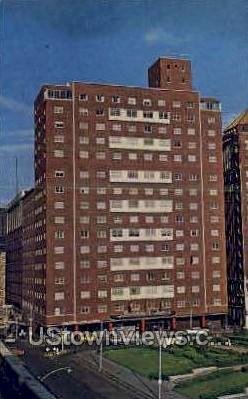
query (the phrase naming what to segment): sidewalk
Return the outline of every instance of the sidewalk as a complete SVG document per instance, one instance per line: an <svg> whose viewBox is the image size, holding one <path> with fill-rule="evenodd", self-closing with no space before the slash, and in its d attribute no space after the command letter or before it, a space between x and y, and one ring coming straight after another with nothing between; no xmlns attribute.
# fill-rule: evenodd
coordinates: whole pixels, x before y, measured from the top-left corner
<svg viewBox="0 0 248 399"><path fill-rule="evenodd" d="M126 389L129 389L136 392L137 394L141 394L143 399L154 399L158 397L158 382L155 380L150 380L110 360L103 357L103 365L102 372L105 376L113 381L114 380L122 385L125 385ZM99 357L95 351L86 351L81 353L79 352L76 356L81 358L85 362L86 361L88 365L96 370L98 369ZM169 382L164 382L162 385L162 395L168 399L184 399L186 398L173 391L173 384Z"/></svg>

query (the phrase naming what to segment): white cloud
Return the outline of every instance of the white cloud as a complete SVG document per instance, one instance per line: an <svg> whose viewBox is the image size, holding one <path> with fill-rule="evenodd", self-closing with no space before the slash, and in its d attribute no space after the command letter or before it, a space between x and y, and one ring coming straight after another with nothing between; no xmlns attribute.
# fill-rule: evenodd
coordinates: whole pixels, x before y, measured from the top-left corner
<svg viewBox="0 0 248 399"><path fill-rule="evenodd" d="M0 95L0 105L5 108L9 109L16 112L23 112L30 115L32 114L32 107L31 107L24 103L19 102L10 98Z"/></svg>
<svg viewBox="0 0 248 399"><path fill-rule="evenodd" d="M147 32L146 33L144 38L147 44L153 44L161 42L165 42L165 44L170 45L174 45L174 46L179 44L182 43L182 39L168 32L161 28L154 28Z"/></svg>

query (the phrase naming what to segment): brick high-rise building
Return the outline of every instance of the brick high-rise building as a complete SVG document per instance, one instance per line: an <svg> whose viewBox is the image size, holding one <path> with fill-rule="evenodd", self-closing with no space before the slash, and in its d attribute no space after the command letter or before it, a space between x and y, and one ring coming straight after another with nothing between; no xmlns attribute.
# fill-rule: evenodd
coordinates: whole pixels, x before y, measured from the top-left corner
<svg viewBox="0 0 248 399"><path fill-rule="evenodd" d="M228 287L229 318L231 323L248 328L248 268L247 264L248 260L247 256L248 240L248 209L247 205L248 193L248 109L239 115L225 128L223 138L224 170L225 198L225 207L227 247L227 265Z"/></svg>
<svg viewBox="0 0 248 399"><path fill-rule="evenodd" d="M63 85L44 85L35 102L35 232L34 289L36 301L33 307L32 296L25 298L25 307L33 309L34 319L45 325L96 323L100 321L131 320L144 320L162 320L174 328L189 322L190 314L195 325L206 325L207 321L222 322L227 311L225 243L221 124L220 103L212 98L201 98L199 92L192 89L191 65L188 60L160 58L149 70L149 88L74 82Z"/></svg>

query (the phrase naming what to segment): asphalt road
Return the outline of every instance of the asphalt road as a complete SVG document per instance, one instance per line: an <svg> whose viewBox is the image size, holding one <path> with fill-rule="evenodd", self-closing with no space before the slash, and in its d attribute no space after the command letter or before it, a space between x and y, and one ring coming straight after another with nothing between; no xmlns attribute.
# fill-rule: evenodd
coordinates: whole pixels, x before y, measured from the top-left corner
<svg viewBox="0 0 248 399"><path fill-rule="evenodd" d="M31 372L37 376L43 376L50 371L62 367L71 367L72 371L69 375L66 371L58 372L48 377L43 383L59 398L68 399L117 399L141 399L140 395L135 395L121 388L114 382L108 380L103 376L96 372L89 369L80 360L80 364L77 362L73 354L53 357L54 358L48 358L44 356L45 351L35 347L31 347L25 342L21 342L18 347L24 349L25 353L22 359L26 364Z"/></svg>

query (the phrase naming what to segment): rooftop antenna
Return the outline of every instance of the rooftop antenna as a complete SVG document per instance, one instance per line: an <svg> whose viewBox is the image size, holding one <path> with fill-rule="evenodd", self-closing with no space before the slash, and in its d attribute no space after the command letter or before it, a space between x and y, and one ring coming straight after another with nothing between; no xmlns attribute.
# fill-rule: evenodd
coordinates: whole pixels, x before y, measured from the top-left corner
<svg viewBox="0 0 248 399"><path fill-rule="evenodd" d="M16 155L15 158L15 177L16 191L16 195L18 195L19 189L18 173L18 159Z"/></svg>

